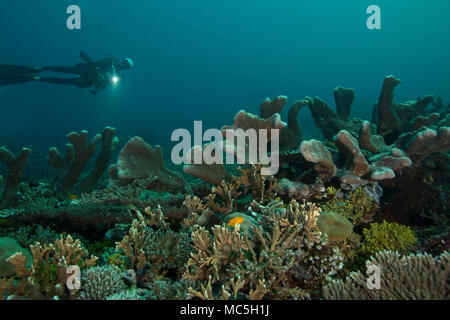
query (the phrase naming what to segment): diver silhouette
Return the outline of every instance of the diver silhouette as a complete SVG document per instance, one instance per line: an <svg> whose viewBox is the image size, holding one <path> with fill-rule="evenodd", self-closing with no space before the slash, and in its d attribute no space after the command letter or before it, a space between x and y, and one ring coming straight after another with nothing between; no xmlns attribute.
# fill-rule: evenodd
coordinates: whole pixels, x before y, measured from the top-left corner
<svg viewBox="0 0 450 320"><path fill-rule="evenodd" d="M127 58L122 61L111 55L106 56L104 59L94 62L88 55L81 51L80 56L84 62L78 63L73 66L43 66L33 67L13 65L0 65L0 85L8 85L19 84L34 81L46 82L55 84L72 85L82 88L91 88L91 93L96 94L99 90L103 90L110 86L114 86L124 81L124 75L120 73L123 70L130 70L133 66L133 61ZM67 78L53 77L44 77L39 74L46 71L51 72L65 73L79 75L76 77Z"/></svg>

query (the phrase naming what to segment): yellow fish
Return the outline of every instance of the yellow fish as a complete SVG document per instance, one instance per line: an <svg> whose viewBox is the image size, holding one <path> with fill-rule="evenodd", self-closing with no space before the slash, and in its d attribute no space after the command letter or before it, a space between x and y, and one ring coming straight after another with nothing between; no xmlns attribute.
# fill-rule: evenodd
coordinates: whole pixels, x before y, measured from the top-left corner
<svg viewBox="0 0 450 320"><path fill-rule="evenodd" d="M234 226L239 224L240 225L244 220L244 218L242 217L236 217L232 219L228 222L227 226L230 227L234 227Z"/></svg>
<svg viewBox="0 0 450 320"><path fill-rule="evenodd" d="M82 201L78 199L77 195L69 195L68 197L70 201L70 204L75 205L77 205Z"/></svg>

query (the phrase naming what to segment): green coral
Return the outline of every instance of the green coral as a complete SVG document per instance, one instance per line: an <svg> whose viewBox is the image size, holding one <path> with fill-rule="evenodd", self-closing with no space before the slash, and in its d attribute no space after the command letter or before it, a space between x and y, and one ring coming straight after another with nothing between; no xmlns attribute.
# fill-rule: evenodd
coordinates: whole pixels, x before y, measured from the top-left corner
<svg viewBox="0 0 450 320"><path fill-rule="evenodd" d="M105 258L106 263L112 266L114 266L120 269L121 270L126 270L126 266L127 262L125 257L122 255L118 253L115 253L111 254L107 254Z"/></svg>
<svg viewBox="0 0 450 320"><path fill-rule="evenodd" d="M40 287L44 289L46 291L50 291L55 285L58 281L57 266L53 263L49 263L45 264L43 263L36 269L40 270L36 273L36 280Z"/></svg>
<svg viewBox="0 0 450 320"><path fill-rule="evenodd" d="M48 227L44 228L40 225L28 225L19 227L11 231L7 231L3 232L0 229L0 235L4 235L12 238L18 241L23 247L27 247L38 242L41 244L46 244L54 242L59 236L59 233L53 230Z"/></svg>
<svg viewBox="0 0 450 320"><path fill-rule="evenodd" d="M381 251L386 250L397 251L402 254L406 254L408 252L408 248L415 244L417 240L414 233L409 227L393 222L388 222L384 221L381 223L372 223L369 228L363 229L364 241L363 240L361 251L371 256L372 256Z"/></svg>
<svg viewBox="0 0 450 320"><path fill-rule="evenodd" d="M337 213L342 215L351 220L354 224L358 224L359 222L363 220L364 216L376 208L376 202L366 194L363 187L358 187L354 192L349 193L348 197L342 199L337 196L338 190L333 187L328 187L326 190L326 195L329 200L325 203L320 206L323 211L328 211Z"/></svg>

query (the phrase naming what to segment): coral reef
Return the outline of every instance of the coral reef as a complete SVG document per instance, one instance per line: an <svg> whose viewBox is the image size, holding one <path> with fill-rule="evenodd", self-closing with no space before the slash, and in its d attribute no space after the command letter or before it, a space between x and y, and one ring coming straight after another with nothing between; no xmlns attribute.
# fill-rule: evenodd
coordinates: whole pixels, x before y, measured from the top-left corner
<svg viewBox="0 0 450 320"><path fill-rule="evenodd" d="M346 130L354 133L359 127L362 120L356 119L349 120L351 108L355 95L354 89L349 88L337 87L334 91L334 95L336 103L337 113L331 110L326 103L318 97L313 98L307 97L306 99L316 126L321 130L325 138L330 139L341 130Z"/></svg>
<svg viewBox="0 0 450 320"><path fill-rule="evenodd" d="M25 258L27 265L31 264L32 260L31 253L26 249L22 248L18 242L14 238L4 237L0 239L0 278L11 277L14 273L14 267L6 260L15 253L21 253Z"/></svg>
<svg viewBox="0 0 450 320"><path fill-rule="evenodd" d="M220 184L222 180L226 181L230 180L230 174L226 170L223 164L208 164L204 163L200 164L195 164L194 159L198 156L201 160L203 156L203 148L199 146L193 146L190 153L185 159L190 163L183 166L183 171L186 173L201 179L212 184L216 185Z"/></svg>
<svg viewBox="0 0 450 320"><path fill-rule="evenodd" d="M7 261L13 265L16 275L21 278L17 285L10 281L6 287L0 286L0 291L4 296L6 291L11 297L28 296L34 299L58 299L76 297L77 293L75 289L71 292L66 288L66 284L69 277L68 266L78 266L82 269L86 269L95 264L98 258L94 256L87 258L88 254L86 250L82 247L79 240L75 240L69 235L64 239L62 236L53 243L41 246L39 242L34 245L30 245L30 250L33 260L31 267L27 267L26 258L22 253L18 252L9 257Z"/></svg>
<svg viewBox="0 0 450 320"><path fill-rule="evenodd" d="M402 257L399 253L390 251L383 251L378 253L367 262L368 265L374 265L380 268L382 273L380 279L380 288L369 289L366 283L368 278L361 272L352 274L344 280L337 280L324 287L323 294L326 299L338 300L436 300L449 299L450 286L448 280L450 276L450 255L448 250L438 257L434 257L428 254L410 255Z"/></svg>
<svg viewBox="0 0 450 320"><path fill-rule="evenodd" d="M0 150L0 161L4 163L8 166L8 174L5 181L0 174L0 207L8 207L15 206L18 200L17 195L24 172L24 168L31 150L27 148L23 148L21 152L17 157L5 147L1 147Z"/></svg>
<svg viewBox="0 0 450 320"><path fill-rule="evenodd" d="M397 251L403 254L407 253L408 249L414 245L417 240L413 232L407 227L394 222L390 223L383 221L383 223L372 223L369 228L363 229L364 241L361 250L370 256L384 250Z"/></svg>
<svg viewBox="0 0 450 320"><path fill-rule="evenodd" d="M166 300L181 299L265 300L283 299L449 299L449 227L448 196L450 188L450 107L431 95L402 103L394 102L394 90L401 82L392 75L384 79L378 100L373 109L371 121L352 118L352 107L356 93L352 88L337 87L334 91L335 112L319 97L296 100L289 108L287 123L280 116L289 99L285 96L264 99L255 114L242 110L237 113L231 126L223 126L217 133L221 139L183 151L184 164L165 165L162 147L150 145L133 133L125 137L117 158L114 153L119 144L114 128L108 127L88 141L88 131L70 132L64 157L54 148L50 149L47 160L54 169L53 180L28 181L24 176L30 149L25 148L16 156L5 147L0 148L1 171L0 186L0 299ZM298 122L299 111L307 106L322 136L313 138L303 131ZM380 289L369 290L365 283L374 264L381 269ZM225 164L194 161L204 158L205 152L217 159L226 158ZM280 160L276 171L269 171L268 159L273 156ZM80 280L68 271L75 266L81 269ZM81 280L81 289L69 288L69 281ZM256 133L264 133L256 145L249 143Z"/></svg>
<svg viewBox="0 0 450 320"><path fill-rule="evenodd" d="M344 216L331 212L324 212L318 217L317 224L319 228L323 233L327 234L330 242L345 240L353 231L353 226L350 221L347 220Z"/></svg>
<svg viewBox="0 0 450 320"><path fill-rule="evenodd" d="M378 208L378 204L377 201L369 196L366 188L360 187L353 191L350 191L345 194L330 186L327 190L327 202L320 207L325 211L329 211L337 213L351 220L356 225L360 224L364 222L370 221Z"/></svg>
<svg viewBox="0 0 450 320"><path fill-rule="evenodd" d="M183 233L176 233L168 229L168 225L164 220L162 210L154 211L147 209L144 214L138 213L138 218L133 221L130 231L121 242L117 242L116 250L123 253L125 257L129 260L129 267L135 270L145 270L146 277L154 278L158 275L166 275L182 273L184 265L188 258L190 252L189 247L189 238L187 234ZM152 228L159 228L156 231Z"/></svg>
<svg viewBox="0 0 450 320"><path fill-rule="evenodd" d="M162 157L162 150L160 146L151 147L141 137L134 137L124 146L120 152L116 165L111 166L109 170L111 183L116 183L120 185L127 184L139 179L145 179L146 187L152 190L163 192L165 191L173 193L182 191L185 192L189 190L183 177L180 173L166 169Z"/></svg>
<svg viewBox="0 0 450 320"><path fill-rule="evenodd" d="M118 143L118 139L115 135L115 129L110 127L106 127L102 134L96 134L88 145L88 132L84 130L79 133L75 132L71 132L66 136L70 143L66 145L66 154L63 158L56 148L50 148L47 159L48 163L55 169L55 175L53 181L55 191L64 195L75 192L85 192L94 188L103 174L106 170L110 159ZM86 175L82 176L83 170L87 163L93 156L96 150L97 145L101 140L101 149L94 164L94 168Z"/></svg>
<svg viewBox="0 0 450 320"><path fill-rule="evenodd" d="M103 266L94 266L82 272L81 279L80 299L85 300L104 300L113 295L120 293L126 289L125 283L123 281L120 272L111 267Z"/></svg>

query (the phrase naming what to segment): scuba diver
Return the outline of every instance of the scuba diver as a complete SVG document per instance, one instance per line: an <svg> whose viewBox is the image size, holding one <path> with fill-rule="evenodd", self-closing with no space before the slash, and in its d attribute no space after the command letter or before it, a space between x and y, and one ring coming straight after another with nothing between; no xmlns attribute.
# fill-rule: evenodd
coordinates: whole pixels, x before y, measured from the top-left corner
<svg viewBox="0 0 450 320"><path fill-rule="evenodd" d="M114 86L124 81L124 77L121 73L122 70L128 70L132 68L134 64L132 60L127 58L120 62L116 57L110 55L99 61L94 62L88 55L81 51L80 56L84 62L76 64L75 66L43 66L33 67L10 65L0 65L0 85L8 85L24 83L32 81L38 81L56 84L73 85L82 88L91 88L91 93L96 94L99 90L103 90L110 86ZM49 77L44 77L39 74L43 72L55 72L79 75L76 77L67 78Z"/></svg>

